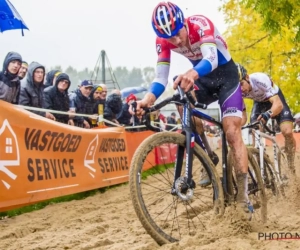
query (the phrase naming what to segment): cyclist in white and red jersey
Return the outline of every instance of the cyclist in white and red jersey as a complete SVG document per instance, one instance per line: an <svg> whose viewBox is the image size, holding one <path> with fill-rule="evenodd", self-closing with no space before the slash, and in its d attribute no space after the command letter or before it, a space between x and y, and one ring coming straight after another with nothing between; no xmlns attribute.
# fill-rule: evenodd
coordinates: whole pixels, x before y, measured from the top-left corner
<svg viewBox="0 0 300 250"><path fill-rule="evenodd" d="M287 103L282 92L279 87L275 84L273 82L268 75L259 72L248 75L246 69L241 65L237 63L236 65L238 69L240 81L243 97L254 100L253 108L251 112L250 121L251 123L262 119L265 123L271 118L275 119L285 139L285 148L287 156L289 167L295 171L294 161L295 153L296 143L295 139L293 135L293 125L294 119Z"/></svg>
<svg viewBox="0 0 300 250"><path fill-rule="evenodd" d="M200 15L196 15L185 18L180 8L176 5L170 2L160 2L154 9L152 17L152 25L154 30L157 35L156 42L156 49L158 56L158 60L156 70L156 77L150 87L149 91L141 101L137 102L137 114L142 113L142 107L148 107L154 104L155 100L163 93L168 82L171 55L171 51L176 52L188 58L191 62L193 67L185 73L177 76L173 84L175 90L179 83L185 92L189 91L193 89L192 93L196 96L198 102L208 104L218 100L221 108L223 125L227 138L229 144L234 154L237 165L236 173L239 191L237 199L238 205L237 207L243 211L249 213L251 209L251 205L248 198L247 191L248 186L247 181L248 161L246 148L243 142L241 132L243 109L244 109L241 89L239 83L238 72L229 52L226 43L212 22L204 16ZM197 128L204 126L197 124Z"/></svg>

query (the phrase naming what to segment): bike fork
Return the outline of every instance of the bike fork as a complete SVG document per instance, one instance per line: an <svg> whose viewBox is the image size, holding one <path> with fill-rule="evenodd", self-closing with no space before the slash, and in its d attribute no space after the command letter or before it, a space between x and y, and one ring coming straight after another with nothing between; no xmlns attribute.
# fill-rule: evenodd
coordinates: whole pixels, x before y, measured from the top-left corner
<svg viewBox="0 0 300 250"><path fill-rule="evenodd" d="M185 148L182 146L178 146L177 151L177 153L175 165L174 178L173 185L171 193L174 194L176 193L175 187L175 183L178 178L179 178L181 174L183 161L184 157L184 151L186 151L186 155L185 158L186 162L185 171L186 182L188 186L188 188L195 188L195 184L193 180L192 179L192 172L193 156L194 150L195 136L191 128L191 114L189 108L189 107L184 106L183 115L183 126L185 133L186 139L186 143Z"/></svg>

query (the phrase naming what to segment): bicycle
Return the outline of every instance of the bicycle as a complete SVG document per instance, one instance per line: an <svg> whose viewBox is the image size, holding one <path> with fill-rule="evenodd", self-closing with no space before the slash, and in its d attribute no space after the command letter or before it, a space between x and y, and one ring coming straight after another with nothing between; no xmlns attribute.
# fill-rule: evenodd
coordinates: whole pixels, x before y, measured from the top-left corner
<svg viewBox="0 0 300 250"><path fill-rule="evenodd" d="M284 188L287 186L290 173L287 172L289 168L286 155L284 151L284 147L280 147L277 143L276 138L276 131L270 129L267 125L257 121L242 127L242 129L247 129L245 128L253 129L255 144L254 148L250 149L252 153L255 157L260 167L262 177L266 188L271 189L274 196L285 196ZM272 144L273 152L273 158L274 164L271 160L269 156L265 151L265 147L263 139L269 140ZM267 132L263 132L256 128L260 124Z"/></svg>
<svg viewBox="0 0 300 250"><path fill-rule="evenodd" d="M237 186L233 184L232 166L227 164L227 156L228 152L225 133L221 132L222 144L222 177L220 178L216 168L205 151L205 146L195 129L192 118L197 117L215 124L223 131L222 123L192 107L192 106L205 109L207 105L196 102L190 92L185 94L178 86L178 93L160 102L145 111L149 114L172 102L183 106L182 133L170 132L159 132L152 135L143 141L135 152L130 167L129 180L131 197L135 211L144 228L159 245L180 240L183 235L195 235L198 230L206 230L212 216L222 216L225 211L225 207L233 203L238 190ZM248 152L249 164L249 198L254 201L255 212L254 217L258 216L262 222L266 222L267 212L267 201L263 183L258 166L252 155ZM151 153L154 148L157 152L165 144L177 144L176 159L174 163L170 162L149 168L149 165L158 152ZM211 185L205 188L197 186L193 176L200 176L201 165L206 170L211 180ZM150 130L157 131L152 125L148 114L145 118L145 124ZM185 167L182 167L185 150ZM228 154L230 160L233 154ZM199 220L204 217L204 221Z"/></svg>

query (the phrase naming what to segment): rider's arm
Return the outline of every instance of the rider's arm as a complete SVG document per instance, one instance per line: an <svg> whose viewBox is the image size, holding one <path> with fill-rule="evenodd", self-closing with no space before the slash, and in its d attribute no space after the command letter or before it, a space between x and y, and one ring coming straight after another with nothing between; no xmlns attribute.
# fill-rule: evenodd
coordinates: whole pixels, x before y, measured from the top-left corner
<svg viewBox="0 0 300 250"><path fill-rule="evenodd" d="M272 96L272 97L268 99L272 104L272 105L271 109L270 109L272 113L271 117L273 117L279 114L283 109L283 105L281 100L279 96L280 95L276 95Z"/></svg>
<svg viewBox="0 0 300 250"><path fill-rule="evenodd" d="M206 42L202 43L200 47L203 57L203 59L196 65L195 65L193 69L197 72L200 77L208 74L214 70L218 65L218 58L217 47L213 38L212 37L210 42L209 43L207 39Z"/></svg>
<svg viewBox="0 0 300 250"><path fill-rule="evenodd" d="M168 83L168 79L170 66L170 61L171 51L167 43L164 39L158 38L156 40L156 48L158 56L157 64L156 69L156 75L149 89L149 93L145 94L144 100L145 98L150 101L154 101L164 92L165 88L165 87Z"/></svg>
<svg viewBox="0 0 300 250"><path fill-rule="evenodd" d="M218 67L218 54L216 42L215 37L215 29L213 25L210 21L203 17L199 19L203 20L199 23L196 22L193 26L193 29L198 33L199 37L200 44L200 48L202 55L202 59L198 64L194 65L193 69L197 72L199 77L205 76L206 75L213 71L214 69Z"/></svg>

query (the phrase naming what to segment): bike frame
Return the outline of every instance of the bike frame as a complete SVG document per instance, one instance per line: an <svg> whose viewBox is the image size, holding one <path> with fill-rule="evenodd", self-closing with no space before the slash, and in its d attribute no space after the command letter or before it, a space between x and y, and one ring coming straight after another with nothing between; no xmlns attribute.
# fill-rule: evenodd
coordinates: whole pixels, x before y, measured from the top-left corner
<svg viewBox="0 0 300 250"><path fill-rule="evenodd" d="M192 117L196 117L203 120L213 123L221 129L222 147L222 184L224 193L228 196L227 179L227 156L228 152L226 138L225 134L223 131L223 127L221 122L217 121L212 117L196 109L191 107L191 105L188 101L183 104L182 129L182 133L186 135L186 148L185 146L186 154L185 158L186 162L185 175L189 187L194 188L194 184L192 180L192 172L193 156L194 144L195 142L207 153L206 147L202 140L200 135L192 128ZM175 181L180 177L181 173L184 156L184 147L178 147L177 151L177 155L175 165L175 171L172 191L173 195L175 191Z"/></svg>
<svg viewBox="0 0 300 250"><path fill-rule="evenodd" d="M281 151L276 141L276 134L275 132L270 135L260 131L261 130L254 130L254 134L255 144L257 143L257 145L259 148L260 164L261 174L264 178L265 177L264 168L264 159L263 161L264 155L264 150L265 148L263 142L263 138L264 138L272 142L274 157L275 174L280 185L284 184L283 183L280 176L279 164L277 155L281 152Z"/></svg>

